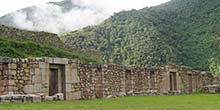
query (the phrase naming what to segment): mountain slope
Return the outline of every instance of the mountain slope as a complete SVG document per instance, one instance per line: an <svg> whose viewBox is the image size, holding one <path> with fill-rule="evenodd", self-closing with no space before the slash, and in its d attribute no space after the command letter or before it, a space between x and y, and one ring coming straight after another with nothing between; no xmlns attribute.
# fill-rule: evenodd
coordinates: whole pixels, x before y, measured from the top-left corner
<svg viewBox="0 0 220 110"><path fill-rule="evenodd" d="M74 53L76 55L84 57L89 57L94 59L99 60L100 56L99 52L95 50L86 50L74 48L68 46L63 43L58 36L58 35L50 33L44 32L36 32L24 30L14 28L5 26L4 25L0 25L0 38L4 39L8 39L17 41L21 41L21 42L25 41L29 41L48 46L61 49L67 51Z"/></svg>
<svg viewBox="0 0 220 110"><path fill-rule="evenodd" d="M10 27L4 26L5 25L0 25L0 38L16 40L17 41L29 41L36 42L41 44L46 45L57 47L64 47L64 44L63 43L57 35L55 34L44 32L36 32L23 30Z"/></svg>
<svg viewBox="0 0 220 110"><path fill-rule="evenodd" d="M0 39L0 57L18 58L22 58L37 57L55 57L64 58L77 59L82 61L97 62L97 61L93 59L80 56L76 55L73 54L73 53L56 48L43 45L38 44L33 42L21 42L10 40Z"/></svg>
<svg viewBox="0 0 220 110"><path fill-rule="evenodd" d="M102 53L102 57L105 62L110 62L129 65L139 65L151 67L163 64L172 63L182 64L188 66L190 66L196 69L208 70L210 65L210 59L216 58L217 52L220 52L220 51L217 47L215 39L220 37L219 32L220 20L218 15L220 15L220 0L214 0L210 1L204 0L171 0L170 2L154 7L138 10L124 11L116 14L99 25L86 27L81 30L71 32L64 35L62 37L66 44L77 48L90 49L99 49Z"/></svg>

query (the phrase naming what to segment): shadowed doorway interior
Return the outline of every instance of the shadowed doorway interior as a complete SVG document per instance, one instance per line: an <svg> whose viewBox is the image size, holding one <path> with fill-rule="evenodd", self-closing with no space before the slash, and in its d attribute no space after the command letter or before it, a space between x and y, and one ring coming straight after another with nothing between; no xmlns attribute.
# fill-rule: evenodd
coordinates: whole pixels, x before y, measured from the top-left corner
<svg viewBox="0 0 220 110"><path fill-rule="evenodd" d="M169 77L170 81L170 91L174 91L177 90L177 86L176 73L174 72L170 72L170 79Z"/></svg>
<svg viewBox="0 0 220 110"><path fill-rule="evenodd" d="M58 93L65 93L65 71L64 67L66 66L62 65L59 65L51 64L50 67L50 75L49 80L50 78L49 83L49 96L52 96Z"/></svg>

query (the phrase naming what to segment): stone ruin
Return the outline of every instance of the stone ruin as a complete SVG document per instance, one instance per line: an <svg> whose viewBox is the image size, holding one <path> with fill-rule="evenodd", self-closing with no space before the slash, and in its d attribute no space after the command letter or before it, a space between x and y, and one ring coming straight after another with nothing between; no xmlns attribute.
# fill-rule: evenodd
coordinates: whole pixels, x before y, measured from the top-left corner
<svg viewBox="0 0 220 110"><path fill-rule="evenodd" d="M13 59L7 58L0 58L0 102L12 102L17 101L23 102L28 101L35 102L46 100L67 100L86 99L105 98L109 98L121 96L138 95L167 95L191 93L195 91L199 91L202 87L207 86L213 84L213 76L207 72L194 70L188 67L175 65L167 65L152 69L142 67L132 66L125 66L113 64L96 64L84 62L62 58L50 58L47 57L43 58L35 58L21 59L17 58ZM59 96L56 94L60 94Z"/></svg>

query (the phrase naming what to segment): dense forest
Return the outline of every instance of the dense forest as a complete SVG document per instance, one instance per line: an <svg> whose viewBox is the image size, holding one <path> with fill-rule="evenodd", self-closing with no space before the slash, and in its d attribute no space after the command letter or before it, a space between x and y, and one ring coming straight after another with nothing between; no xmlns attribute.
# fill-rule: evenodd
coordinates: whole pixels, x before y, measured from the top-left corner
<svg viewBox="0 0 220 110"><path fill-rule="evenodd" d="M66 44L73 47L85 49L96 49L102 51L102 60L105 62L109 62L128 65L140 65L148 67L152 67L164 64L173 63L194 67L194 69L207 70L211 69L214 73L218 73L219 69L218 69L220 53L220 38L219 33L220 21L219 17L220 13L220 0L171 0L170 2L154 7L149 7L139 10L123 11L115 14L111 17L100 24L95 26L89 26L85 28L65 34L62 37Z"/></svg>

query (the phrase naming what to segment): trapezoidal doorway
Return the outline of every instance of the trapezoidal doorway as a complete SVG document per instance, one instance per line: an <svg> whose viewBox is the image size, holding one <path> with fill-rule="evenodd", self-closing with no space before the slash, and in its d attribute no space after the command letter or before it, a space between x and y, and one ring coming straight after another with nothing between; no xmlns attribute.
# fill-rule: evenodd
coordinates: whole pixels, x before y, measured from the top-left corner
<svg viewBox="0 0 220 110"><path fill-rule="evenodd" d="M170 79L169 77L170 81L170 91L174 91L177 90L177 83L176 76L176 72L170 72L170 77L169 75Z"/></svg>
<svg viewBox="0 0 220 110"><path fill-rule="evenodd" d="M191 93L193 92L193 87L192 84L193 86L192 78L192 74L188 74L188 92Z"/></svg>
<svg viewBox="0 0 220 110"><path fill-rule="evenodd" d="M51 64L50 66L50 70L49 85L49 96L52 96L58 93L65 93L65 71L64 67L66 66L62 65L59 65Z"/></svg>

